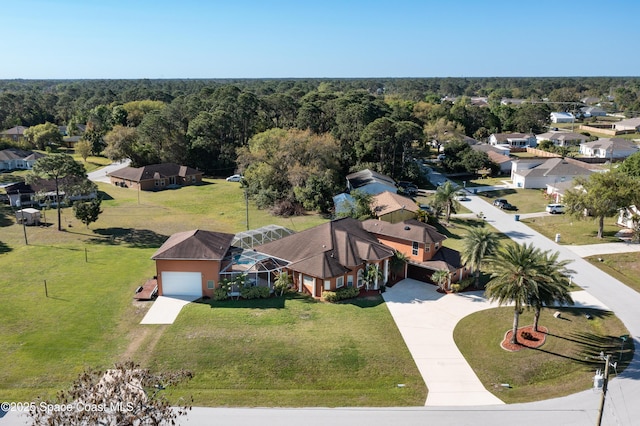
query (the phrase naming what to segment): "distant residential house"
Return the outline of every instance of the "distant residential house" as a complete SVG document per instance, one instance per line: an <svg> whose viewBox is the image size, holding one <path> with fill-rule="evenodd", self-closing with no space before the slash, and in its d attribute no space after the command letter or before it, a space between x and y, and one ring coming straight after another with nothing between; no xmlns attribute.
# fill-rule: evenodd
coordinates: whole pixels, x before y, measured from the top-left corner
<svg viewBox="0 0 640 426"><path fill-rule="evenodd" d="M550 184L556 184L559 182L571 181L578 176L587 176L594 172L589 170L586 165L581 165L579 161L570 159L556 158L550 158L548 159L522 159L514 161L511 173L511 179L514 185L519 188L545 188Z"/></svg>
<svg viewBox="0 0 640 426"><path fill-rule="evenodd" d="M393 192L385 191L372 197L372 210L377 219L393 223L402 222L402 221L416 218L417 214L420 209L418 205L410 198L398 194Z"/></svg>
<svg viewBox="0 0 640 426"><path fill-rule="evenodd" d="M180 165L173 163L164 163L160 164L149 165L137 168L131 167L126 167L107 174L110 178L111 183L117 186L125 187L143 190L159 190L201 183L202 181L203 172L188 166Z"/></svg>
<svg viewBox="0 0 640 426"><path fill-rule="evenodd" d="M46 155L38 152L21 150L16 148L9 148L0 151L0 170L4 170L8 171L13 170L29 170L33 168L33 164L40 158L45 157Z"/></svg>
<svg viewBox="0 0 640 426"><path fill-rule="evenodd" d="M561 203L562 199L567 191L576 187L576 184L574 180L568 181L562 181L550 183L545 186L547 187L546 192L547 194L552 197L555 203Z"/></svg>
<svg viewBox="0 0 640 426"><path fill-rule="evenodd" d="M428 224L412 219L397 223L390 223L373 219L362 222L363 228L373 235L383 244L404 254L408 260L406 271L406 277L425 282L432 282L431 275L438 270L447 270L450 274L450 279L447 285L457 282L469 275L470 271L461 262L460 253L455 250L445 247L441 244L447 237L438 232L436 228Z"/></svg>
<svg viewBox="0 0 640 426"><path fill-rule="evenodd" d="M53 207L57 205L58 199L56 198L55 183L53 180L46 180L42 179L30 184L19 182L5 186L5 191L9 199L9 203L12 207L29 206L43 207L48 206ZM62 190L59 191L60 203L65 206L69 206L76 201L89 200L97 197L97 193L93 191L87 193L77 194L67 194Z"/></svg>
<svg viewBox="0 0 640 426"><path fill-rule="evenodd" d="M606 116L606 111L603 109L599 107L595 106L588 106L580 108L580 109L582 116L586 118L605 116Z"/></svg>
<svg viewBox="0 0 640 426"><path fill-rule="evenodd" d="M527 102L527 100L526 99L508 98L502 98L501 100L501 104L504 105L520 105Z"/></svg>
<svg viewBox="0 0 640 426"><path fill-rule="evenodd" d="M366 169L361 171L350 174L346 176L348 191L359 190L368 194L376 195L385 191L393 192L397 192L396 182L390 177L368 169Z"/></svg>
<svg viewBox="0 0 640 426"><path fill-rule="evenodd" d="M512 166L512 159L509 155L509 149L505 148L502 148L498 145L478 144L480 145L473 145L472 149L479 151L484 152L488 155L489 159L495 163L500 167L500 174L510 174Z"/></svg>
<svg viewBox="0 0 640 426"><path fill-rule="evenodd" d="M15 126L11 128L4 131L0 132L0 136L6 138L7 138L13 141L20 141L24 139L24 131L29 127L23 126Z"/></svg>
<svg viewBox="0 0 640 426"><path fill-rule="evenodd" d="M516 147L520 148L525 147L535 147L537 143L535 135L531 134L519 133L495 133L490 135L489 140L490 145L507 145L511 147Z"/></svg>
<svg viewBox="0 0 640 426"><path fill-rule="evenodd" d="M580 154L589 157L612 159L621 159L626 158L631 155L640 150L637 144L627 139L621 138L604 138L594 141L580 144Z"/></svg>
<svg viewBox="0 0 640 426"><path fill-rule="evenodd" d="M597 97L586 97L581 99L581 102L585 104L592 105L596 104L600 102L601 98Z"/></svg>
<svg viewBox="0 0 640 426"><path fill-rule="evenodd" d="M582 134L571 132L547 132L535 136L538 144L544 140L548 140L552 142L555 146L570 146L574 145L577 146L588 141L588 137Z"/></svg>
<svg viewBox="0 0 640 426"><path fill-rule="evenodd" d="M572 113L566 112L554 112L550 113L550 118L551 122L556 123L571 123L575 121L575 117Z"/></svg>
<svg viewBox="0 0 640 426"><path fill-rule="evenodd" d="M614 127L616 131L631 131L640 132L640 116L635 118L625 119L618 122L614 123Z"/></svg>

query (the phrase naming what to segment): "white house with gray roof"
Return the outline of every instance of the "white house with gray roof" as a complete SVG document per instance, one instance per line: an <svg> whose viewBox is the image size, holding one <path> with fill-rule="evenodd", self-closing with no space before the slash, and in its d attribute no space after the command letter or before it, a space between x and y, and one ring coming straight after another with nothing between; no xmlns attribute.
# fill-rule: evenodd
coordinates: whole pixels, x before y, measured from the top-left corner
<svg viewBox="0 0 640 426"><path fill-rule="evenodd" d="M625 119L618 122L614 123L614 127L616 131L633 131L640 132L640 116L635 118Z"/></svg>
<svg viewBox="0 0 640 426"><path fill-rule="evenodd" d="M640 149L637 144L627 139L619 138L604 138L594 141L580 144L580 154L589 157L613 159L621 159L626 158L636 152Z"/></svg>
<svg viewBox="0 0 640 426"><path fill-rule="evenodd" d="M535 136L536 137L538 144L544 140L548 140L552 142L555 146L568 146L575 145L577 146L588 141L588 137L582 134L571 132L547 132Z"/></svg>
<svg viewBox="0 0 640 426"><path fill-rule="evenodd" d="M587 176L594 172L588 169L588 165L573 159L553 158L547 159L522 159L513 161L511 175L511 179L515 187L520 188L547 188L547 185L552 185L563 182L568 182L579 176Z"/></svg>
<svg viewBox="0 0 640 426"><path fill-rule="evenodd" d="M490 135L489 140L490 145L507 145L511 147L534 147L537 145L537 141L535 135L531 134L519 133L495 133Z"/></svg>

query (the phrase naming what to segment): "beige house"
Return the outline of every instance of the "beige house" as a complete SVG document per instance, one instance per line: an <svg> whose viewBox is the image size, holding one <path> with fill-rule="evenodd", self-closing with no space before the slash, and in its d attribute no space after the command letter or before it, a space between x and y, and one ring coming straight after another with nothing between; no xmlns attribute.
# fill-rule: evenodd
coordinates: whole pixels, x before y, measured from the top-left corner
<svg viewBox="0 0 640 426"><path fill-rule="evenodd" d="M402 221L416 218L417 214L420 209L418 205L410 198L394 193L386 191L372 197L372 209L376 217L380 220L392 223L402 222Z"/></svg>

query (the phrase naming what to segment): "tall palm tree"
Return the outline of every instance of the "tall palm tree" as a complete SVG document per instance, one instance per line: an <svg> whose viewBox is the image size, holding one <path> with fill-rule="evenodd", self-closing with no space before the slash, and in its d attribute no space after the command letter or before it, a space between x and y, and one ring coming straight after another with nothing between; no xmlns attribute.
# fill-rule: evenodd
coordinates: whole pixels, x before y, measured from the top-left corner
<svg viewBox="0 0 640 426"><path fill-rule="evenodd" d="M494 253L498 245L498 235L486 228L472 228L468 234L463 238L463 247L461 253L461 260L474 270L475 278L474 286L478 289L481 270L481 265L483 261Z"/></svg>
<svg viewBox="0 0 640 426"><path fill-rule="evenodd" d="M574 303L569 289L570 285L569 279L569 275L576 272L566 267L572 260L558 260L559 251L552 254L548 251L541 254L540 260L545 271L544 273L547 279L539 283L537 297L532 297L529 303L534 309L534 322L533 326L535 331L538 331L538 324L541 310L544 306L548 306L556 303L573 305Z"/></svg>
<svg viewBox="0 0 640 426"><path fill-rule="evenodd" d="M541 261L542 253L532 245L512 243L499 249L491 260L493 272L490 280L485 289L485 295L492 301L497 301L500 305L514 303L514 315L511 342L516 345L519 316L530 301L539 297L539 284L547 279L546 275L547 269Z"/></svg>
<svg viewBox="0 0 640 426"><path fill-rule="evenodd" d="M444 209L445 213L446 222L449 222L450 220L451 213L455 213L456 210L460 208L460 204L456 199L456 195L460 187L454 184L450 181L446 181L444 184L438 187L435 193L434 203Z"/></svg>
<svg viewBox="0 0 640 426"><path fill-rule="evenodd" d="M398 273L403 273L406 265L408 261L408 256L403 253L396 250L390 260L390 268L393 275L394 281Z"/></svg>
<svg viewBox="0 0 640 426"><path fill-rule="evenodd" d="M438 285L441 290L445 291L450 278L450 272L445 269L441 269L436 271L431 275L431 279Z"/></svg>

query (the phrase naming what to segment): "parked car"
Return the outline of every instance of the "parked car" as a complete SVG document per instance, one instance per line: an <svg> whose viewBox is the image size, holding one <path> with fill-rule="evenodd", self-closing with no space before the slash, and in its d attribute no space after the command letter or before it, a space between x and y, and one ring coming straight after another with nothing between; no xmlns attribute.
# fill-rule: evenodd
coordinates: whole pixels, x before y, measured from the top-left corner
<svg viewBox="0 0 640 426"><path fill-rule="evenodd" d="M555 214L564 213L565 209L565 206L561 204L550 204L546 206L546 211L551 214Z"/></svg>
<svg viewBox="0 0 640 426"><path fill-rule="evenodd" d="M517 211L518 209L517 207L507 202L505 202L499 205L499 207L500 209L513 211Z"/></svg>
<svg viewBox="0 0 640 426"><path fill-rule="evenodd" d="M226 178L226 181L231 182L240 182L242 179L242 175L238 174L235 174Z"/></svg>
<svg viewBox="0 0 640 426"><path fill-rule="evenodd" d="M506 199L498 198L493 201L493 205L497 207L499 207L503 204L508 202L507 201Z"/></svg>
<svg viewBox="0 0 640 426"><path fill-rule="evenodd" d="M456 193L456 200L459 201L469 201L470 199L465 191L460 191Z"/></svg>

